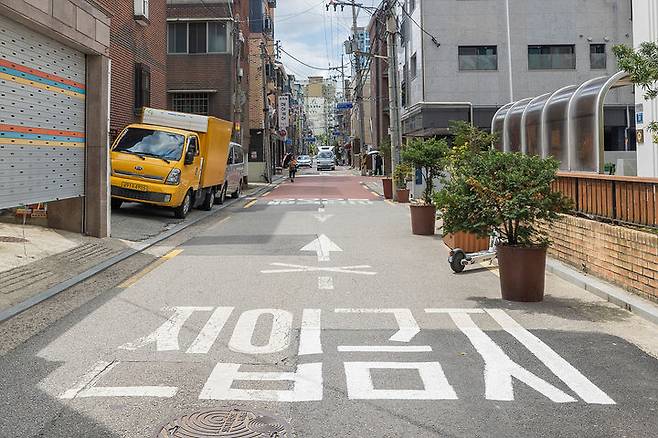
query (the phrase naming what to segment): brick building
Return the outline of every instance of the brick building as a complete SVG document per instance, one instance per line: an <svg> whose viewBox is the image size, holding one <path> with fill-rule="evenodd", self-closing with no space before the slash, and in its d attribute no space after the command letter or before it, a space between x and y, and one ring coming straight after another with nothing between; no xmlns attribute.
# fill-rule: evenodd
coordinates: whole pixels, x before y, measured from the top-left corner
<svg viewBox="0 0 658 438"><path fill-rule="evenodd" d="M110 54L112 60L110 133L113 139L124 126L135 121L139 110L143 106L166 109L166 38L166 0L105 0L111 13Z"/></svg>
<svg viewBox="0 0 658 438"><path fill-rule="evenodd" d="M250 0L249 5L249 31L248 35L249 57L249 128L250 132L249 153L249 179L254 181L263 179L266 167L266 150L270 151L269 157L273 157L272 144L266 145L264 133L265 121L265 113L263 93L263 82L266 81L266 92L270 111L268 116L272 122L272 111L276 106L276 93L274 68L274 29L273 25L276 2L272 0ZM263 61L261 57L261 44L265 49L265 68L262 67Z"/></svg>
<svg viewBox="0 0 658 438"><path fill-rule="evenodd" d="M242 129L247 123L244 108L247 101L247 90L248 48L245 36L248 30L249 1L239 0L228 3L224 0L167 0L168 70L167 83L168 107L173 110L214 116L236 122L234 140L243 143L248 140L248 129Z"/></svg>

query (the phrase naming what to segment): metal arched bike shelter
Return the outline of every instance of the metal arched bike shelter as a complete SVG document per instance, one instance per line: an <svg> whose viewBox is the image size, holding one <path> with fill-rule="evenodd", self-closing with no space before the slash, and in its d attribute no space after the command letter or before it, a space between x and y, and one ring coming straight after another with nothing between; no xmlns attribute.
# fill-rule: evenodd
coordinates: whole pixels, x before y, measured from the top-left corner
<svg viewBox="0 0 658 438"><path fill-rule="evenodd" d="M525 154L535 154L543 157L552 156L559 160L561 170L596 172L603 173L604 163L604 104L607 94L613 89L632 85L628 73L620 72L610 77L599 77L588 81L579 86L571 85L547 94L506 104L497 111L492 120L492 131L500 134L494 148L507 152L521 152Z"/></svg>

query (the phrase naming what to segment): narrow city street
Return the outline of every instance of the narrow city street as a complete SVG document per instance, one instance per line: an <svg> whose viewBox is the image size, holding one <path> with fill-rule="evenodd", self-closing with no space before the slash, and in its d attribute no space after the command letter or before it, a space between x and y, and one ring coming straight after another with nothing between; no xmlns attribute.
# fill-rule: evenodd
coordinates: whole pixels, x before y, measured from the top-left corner
<svg viewBox="0 0 658 438"><path fill-rule="evenodd" d="M131 259L75 287L73 291L44 302L0 325L1 437L153 437L175 419L209 409L239 408L267 413L280 428L269 436L322 437L653 437L658 427L658 327L548 273L545 302L523 304L501 300L496 268L486 265L454 275L447 264L448 250L439 237L411 236L409 207L387 201L367 187L374 180L341 168L334 172L301 171L294 183L285 181L261 196L243 199L154 248L154 258L135 272L125 267L141 261ZM262 436L243 434L226 422L223 436Z"/></svg>

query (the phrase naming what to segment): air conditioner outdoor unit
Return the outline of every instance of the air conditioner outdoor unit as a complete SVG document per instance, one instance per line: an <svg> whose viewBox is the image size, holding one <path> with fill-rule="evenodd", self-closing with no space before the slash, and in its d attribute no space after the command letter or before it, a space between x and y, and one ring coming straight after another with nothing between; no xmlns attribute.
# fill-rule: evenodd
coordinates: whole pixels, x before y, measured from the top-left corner
<svg viewBox="0 0 658 438"><path fill-rule="evenodd" d="M134 19L140 24L145 26L149 24L149 0L134 0Z"/></svg>

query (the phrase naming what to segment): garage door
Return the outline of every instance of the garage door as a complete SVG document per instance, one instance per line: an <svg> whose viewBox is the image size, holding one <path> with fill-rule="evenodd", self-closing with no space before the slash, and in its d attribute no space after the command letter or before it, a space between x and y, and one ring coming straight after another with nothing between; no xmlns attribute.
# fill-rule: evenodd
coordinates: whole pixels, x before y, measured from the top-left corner
<svg viewBox="0 0 658 438"><path fill-rule="evenodd" d="M81 196L84 194L85 133L85 55L48 38L0 15L0 209Z"/></svg>

